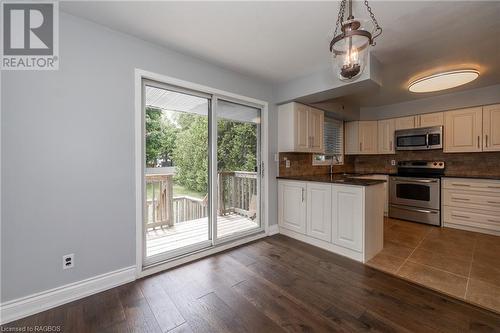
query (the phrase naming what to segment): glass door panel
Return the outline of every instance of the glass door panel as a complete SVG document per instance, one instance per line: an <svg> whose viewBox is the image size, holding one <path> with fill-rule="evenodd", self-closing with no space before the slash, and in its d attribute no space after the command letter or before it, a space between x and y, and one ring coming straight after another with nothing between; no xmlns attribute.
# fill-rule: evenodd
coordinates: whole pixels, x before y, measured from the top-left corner
<svg viewBox="0 0 500 333"><path fill-rule="evenodd" d="M149 264L212 245L208 195L209 191L209 161L208 154L209 136L208 117L211 101L210 96L208 96L167 86L145 83L144 90L145 155L144 232L145 246L144 250L145 264Z"/></svg>
<svg viewBox="0 0 500 333"><path fill-rule="evenodd" d="M260 178L259 174L260 156L260 143L261 109L239 104L224 100L218 99L216 103L217 113L217 186L216 235L218 239L225 238L255 231L261 227L259 212L260 208Z"/></svg>

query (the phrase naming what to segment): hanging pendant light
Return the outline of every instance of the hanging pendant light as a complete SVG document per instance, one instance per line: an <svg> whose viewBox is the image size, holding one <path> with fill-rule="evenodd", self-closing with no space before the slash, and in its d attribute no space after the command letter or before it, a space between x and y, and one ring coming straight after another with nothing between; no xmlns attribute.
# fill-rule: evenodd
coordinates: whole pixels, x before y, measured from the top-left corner
<svg viewBox="0 0 500 333"><path fill-rule="evenodd" d="M363 28L360 20L355 19L352 13L352 0L342 0L340 6L333 39L330 43L330 51L333 57L334 68L341 80L350 80L356 78L363 72L367 59L369 47L375 45L374 39L382 34L382 29L379 25L367 1L363 1L366 7L374 26L373 34ZM348 15L347 20L344 21L346 6L347 4ZM341 33L337 35L340 27Z"/></svg>

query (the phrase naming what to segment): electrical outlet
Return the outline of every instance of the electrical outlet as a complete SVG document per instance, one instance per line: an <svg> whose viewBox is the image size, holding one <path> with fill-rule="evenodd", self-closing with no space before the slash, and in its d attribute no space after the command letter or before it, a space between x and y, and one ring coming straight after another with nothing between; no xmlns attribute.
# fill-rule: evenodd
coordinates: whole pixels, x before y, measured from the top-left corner
<svg viewBox="0 0 500 333"><path fill-rule="evenodd" d="M286 163L286 168L290 168L290 160L286 160L285 165Z"/></svg>
<svg viewBox="0 0 500 333"><path fill-rule="evenodd" d="M74 267L74 254L68 254L63 256L63 269L69 269Z"/></svg>
<svg viewBox="0 0 500 333"><path fill-rule="evenodd" d="M275 154L274 155L274 160L275 162L279 162L279 154L277 153Z"/></svg>
<svg viewBox="0 0 500 333"><path fill-rule="evenodd" d="M396 165L396 160L391 160L391 165L394 166Z"/></svg>

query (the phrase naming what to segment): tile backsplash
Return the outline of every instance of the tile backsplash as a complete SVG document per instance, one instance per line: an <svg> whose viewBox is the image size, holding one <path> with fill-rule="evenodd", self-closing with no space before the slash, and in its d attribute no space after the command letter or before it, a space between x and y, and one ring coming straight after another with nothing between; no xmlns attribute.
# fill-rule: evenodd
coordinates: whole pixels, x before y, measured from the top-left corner
<svg viewBox="0 0 500 333"><path fill-rule="evenodd" d="M440 150L430 150L428 151L410 151L400 152L390 155L367 155L345 156L345 161L344 165L334 166L334 173L340 173L344 172L351 173L391 173L397 171L397 167L390 164L392 160L398 161L413 160L441 160L446 162L446 174L451 175L484 176L500 176L500 152L464 153L444 153ZM308 153L279 153L279 176L292 176L325 174L329 173L329 166L312 166L312 154ZM290 160L290 168L286 168L285 158Z"/></svg>
<svg viewBox="0 0 500 333"><path fill-rule="evenodd" d="M330 171L330 166L312 166L312 160L313 154L309 153L279 153L279 176L304 176L324 174L328 174ZM354 156L345 156L345 160L343 165L334 166L333 172L340 173L346 172L350 173L354 172ZM290 167L286 169L286 160L290 160Z"/></svg>

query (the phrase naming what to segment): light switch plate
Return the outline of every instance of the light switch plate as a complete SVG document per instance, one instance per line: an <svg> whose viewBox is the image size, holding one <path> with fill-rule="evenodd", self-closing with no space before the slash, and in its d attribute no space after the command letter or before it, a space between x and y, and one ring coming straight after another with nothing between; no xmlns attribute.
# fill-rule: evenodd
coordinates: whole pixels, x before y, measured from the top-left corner
<svg viewBox="0 0 500 333"><path fill-rule="evenodd" d="M290 160L286 160L285 165L286 163L286 168L290 168Z"/></svg>
<svg viewBox="0 0 500 333"><path fill-rule="evenodd" d="M396 160L391 160L391 165L394 166L396 165Z"/></svg>

